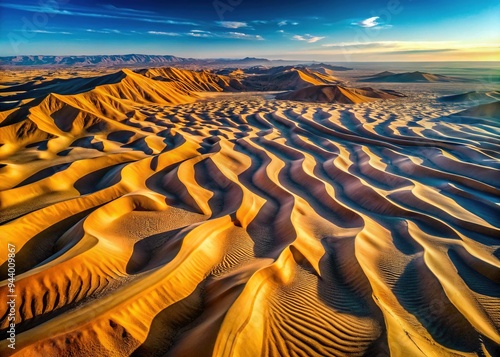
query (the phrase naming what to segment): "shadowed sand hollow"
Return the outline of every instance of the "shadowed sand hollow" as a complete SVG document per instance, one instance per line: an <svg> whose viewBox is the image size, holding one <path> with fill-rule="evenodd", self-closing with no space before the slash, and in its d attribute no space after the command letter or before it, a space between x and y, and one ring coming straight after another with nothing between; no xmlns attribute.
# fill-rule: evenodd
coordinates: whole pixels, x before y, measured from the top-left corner
<svg viewBox="0 0 500 357"><path fill-rule="evenodd" d="M101 84L88 92L71 95L53 94L33 102L32 106L2 113L0 131L2 141L0 171L1 238L16 245L17 340L15 352L7 347L7 255L2 248L0 258L0 356L498 356L500 339L500 266L499 163L500 145L498 120L476 117L499 106L451 116L432 107L407 101L379 101L350 106L316 105L274 100L214 101L168 106L193 100L175 85L168 90L137 74L125 72L116 82ZM155 77L167 74L147 72Z"/></svg>

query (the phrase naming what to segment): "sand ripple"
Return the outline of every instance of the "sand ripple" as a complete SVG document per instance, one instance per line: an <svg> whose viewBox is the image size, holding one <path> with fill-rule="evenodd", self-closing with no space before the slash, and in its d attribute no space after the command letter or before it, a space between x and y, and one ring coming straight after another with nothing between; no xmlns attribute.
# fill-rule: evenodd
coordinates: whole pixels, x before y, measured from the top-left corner
<svg viewBox="0 0 500 357"><path fill-rule="evenodd" d="M32 135L28 145L6 156L0 169L1 238L17 245L17 292L19 304L16 356L126 356L348 356L492 356L500 354L500 233L499 190L500 146L498 121L448 116L429 106L404 102L377 102L347 107L255 100L244 102L204 102L177 106L141 105L115 123L60 105L57 110L76 119L70 123L57 116L43 116L31 109L37 124L16 135ZM0 256L0 356L12 354L6 343L6 256L4 248Z"/></svg>

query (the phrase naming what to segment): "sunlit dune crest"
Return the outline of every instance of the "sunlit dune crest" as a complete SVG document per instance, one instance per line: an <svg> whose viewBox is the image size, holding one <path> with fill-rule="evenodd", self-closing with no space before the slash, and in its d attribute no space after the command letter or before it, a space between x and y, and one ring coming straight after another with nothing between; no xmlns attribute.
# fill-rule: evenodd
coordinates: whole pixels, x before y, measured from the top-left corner
<svg viewBox="0 0 500 357"><path fill-rule="evenodd" d="M500 354L500 247L500 182L499 97L460 112L430 104L413 102L396 91L348 87L336 78L334 68L268 68L244 77L242 69L221 73L170 68L124 70L91 77L73 78L52 82L46 78L2 88L2 97L19 104L0 113L0 237L16 246L16 292L18 301L16 350L9 349L7 339L7 251L0 249L0 356L496 356ZM203 91L227 92L243 90L292 91L279 99L203 100ZM303 103L296 100L328 102L319 104Z"/></svg>
<svg viewBox="0 0 500 357"><path fill-rule="evenodd" d="M405 73L394 73L386 71L365 79L362 81L369 82L390 82L403 83L426 82L461 82L466 81L465 79L423 72L418 71Z"/></svg>
<svg viewBox="0 0 500 357"><path fill-rule="evenodd" d="M394 99L404 97L404 95L395 91L379 90L367 87L361 88L351 88L338 85L319 85L315 86L312 86L279 95L275 98L289 100L310 102L329 103L357 104L382 99Z"/></svg>
<svg viewBox="0 0 500 357"><path fill-rule="evenodd" d="M500 92L496 91L484 92L471 91L473 92L469 92L461 94L452 95L444 96L437 99L441 102L447 103L462 102L467 102L478 101L476 102L485 101L489 101L491 102L500 100Z"/></svg>

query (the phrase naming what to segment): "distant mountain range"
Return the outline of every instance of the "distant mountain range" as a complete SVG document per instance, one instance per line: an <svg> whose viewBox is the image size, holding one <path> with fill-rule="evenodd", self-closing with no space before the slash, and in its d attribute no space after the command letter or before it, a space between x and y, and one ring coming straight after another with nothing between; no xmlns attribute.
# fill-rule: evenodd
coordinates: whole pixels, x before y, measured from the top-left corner
<svg viewBox="0 0 500 357"><path fill-rule="evenodd" d="M452 77L429 73L421 72L420 71L400 73L396 73L385 71L386 72L379 73L367 78L362 79L363 82L373 82L396 83L421 83L444 82L467 82L471 80L462 78Z"/></svg>
<svg viewBox="0 0 500 357"><path fill-rule="evenodd" d="M142 55L128 54L130 55L107 55L85 56L43 56L45 55L0 57L0 65L28 66L53 65L66 65L70 66L81 65L81 66L88 65L127 65L140 63L145 64L167 64L184 62L188 59L168 55L164 56Z"/></svg>
<svg viewBox="0 0 500 357"><path fill-rule="evenodd" d="M273 60L262 58L248 57L241 59L229 59L225 58L207 59L184 58L171 55L157 55L125 54L127 55L62 56L28 55L18 56L0 57L0 66L9 67L27 66L48 67L56 66L65 67L80 67L93 66L112 67L134 67L165 66L163 65L182 67L236 67L269 66L299 64L301 61ZM328 68L335 70L349 70L350 68L339 66L328 66ZM323 64L319 64L315 62L305 62L308 64L314 63L317 65L326 66Z"/></svg>

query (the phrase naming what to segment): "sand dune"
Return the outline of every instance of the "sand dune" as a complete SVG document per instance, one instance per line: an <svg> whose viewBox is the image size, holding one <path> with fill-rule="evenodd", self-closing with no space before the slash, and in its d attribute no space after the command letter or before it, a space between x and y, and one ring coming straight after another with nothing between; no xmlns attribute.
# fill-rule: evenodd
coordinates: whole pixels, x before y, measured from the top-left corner
<svg viewBox="0 0 500 357"><path fill-rule="evenodd" d="M416 72L399 73L385 72L379 73L371 77L365 78L361 81L366 82L383 82L406 83L431 82L464 82L468 81L467 79L445 76L437 74L425 73L427 72L414 71Z"/></svg>
<svg viewBox="0 0 500 357"><path fill-rule="evenodd" d="M329 74L325 74L302 67L294 67L288 68L289 67L280 67L267 70L263 74L246 77L242 82L248 90L269 91L292 90L299 89L315 85L330 84L334 84L339 83L339 80Z"/></svg>
<svg viewBox="0 0 500 357"><path fill-rule="evenodd" d="M456 114L459 116L477 117L484 118L489 118L496 119L500 118L500 101L496 101L492 103L479 105L461 112Z"/></svg>
<svg viewBox="0 0 500 357"><path fill-rule="evenodd" d="M127 130L129 126L122 123L134 118L144 118L146 114L136 113L136 105L147 104L169 105L192 102L196 99L196 95L192 93L181 91L175 83L162 83L128 70L122 70L113 74L94 78L77 79L73 82L66 82L55 90L66 92L73 91L79 94L63 95L51 93L35 99L20 107L0 113L0 158L7 157L24 146L39 142L44 142L49 139L58 138L53 145L68 145L68 140L75 140L86 133L98 133L104 130ZM37 96L39 92L31 91L24 96Z"/></svg>
<svg viewBox="0 0 500 357"><path fill-rule="evenodd" d="M282 94L276 96L276 99L283 99L287 100L311 102L328 103L332 103L355 104L373 101L380 99L393 99L403 97L405 96L400 93L392 91L377 90L369 87L361 88L351 88L338 85L317 85Z"/></svg>
<svg viewBox="0 0 500 357"><path fill-rule="evenodd" d="M52 77L35 78L31 77L28 82L7 84L0 88L0 104L4 103L5 108L14 107L11 103L22 101L23 104L34 98L38 98L51 94L75 94L88 92L97 87L114 84L118 84L124 81L135 81L138 87L153 87L166 88L170 90L177 89L180 93L189 94L195 92L213 91L217 92L224 91L228 92L241 91L269 91L292 90L314 85L340 83L331 70L325 68L323 72L302 67L283 66L264 70L262 74L254 75L251 70L247 72L241 71L232 71L225 75L206 70L191 70L168 67L140 69L133 71L127 69L105 74L96 74L77 77L73 76L66 78ZM133 99L133 96L121 95L126 99Z"/></svg>
<svg viewBox="0 0 500 357"><path fill-rule="evenodd" d="M486 92L481 92L474 91L461 94L445 96L438 98L438 101L446 103L463 102L477 101L479 102L500 100L500 92L496 91Z"/></svg>
<svg viewBox="0 0 500 357"><path fill-rule="evenodd" d="M195 71L185 70L167 67L168 68L148 69L137 71L147 77L163 81L176 82L180 88L186 91L232 91L245 89L239 80L225 76L212 73L208 71Z"/></svg>
<svg viewBox="0 0 500 357"><path fill-rule="evenodd" d="M326 70L337 72L340 71L350 71L354 69L352 68L336 65L331 65L323 63L312 63L314 64L308 64L303 66L317 71L321 71Z"/></svg>
<svg viewBox="0 0 500 357"><path fill-rule="evenodd" d="M105 82L77 79L73 94L50 94L39 97L19 108L0 113L0 237L16 246L17 335L15 352L7 347L7 250L0 249L0 356L497 356L500 352L500 237L499 190L500 147L498 121L480 118L498 114L498 102L453 115L434 105L406 100L372 101L347 107L260 99L197 102L189 91L205 87L216 91L232 84L210 74L152 70L142 74L124 70L110 75ZM297 70L286 73L285 84L320 81L321 77ZM341 96L355 102L369 91L336 87ZM184 87L171 80L172 75L184 77Z"/></svg>
<svg viewBox="0 0 500 357"><path fill-rule="evenodd" d="M391 76L396 75L396 73L389 71L382 71L384 72L380 72L372 76L375 77L380 77Z"/></svg>

